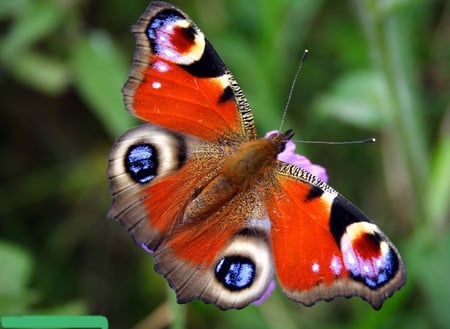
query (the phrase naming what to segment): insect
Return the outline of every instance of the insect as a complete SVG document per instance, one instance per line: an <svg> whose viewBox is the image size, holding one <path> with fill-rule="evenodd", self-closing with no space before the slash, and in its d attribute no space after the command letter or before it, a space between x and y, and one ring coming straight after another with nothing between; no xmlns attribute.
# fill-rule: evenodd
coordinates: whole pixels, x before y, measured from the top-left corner
<svg viewBox="0 0 450 329"><path fill-rule="evenodd" d="M110 154L108 173L113 200L109 216L116 219L129 231L136 243L153 253L155 270L164 276L176 293L179 304L198 299L217 305L220 309L243 308L261 297L276 274L283 293L291 300L307 305L341 296L359 296L366 300L376 309L405 282L405 270L400 254L385 234L348 200L315 176L295 165L276 159L293 135L291 130L264 138L257 138L251 109L239 86L210 43L191 19L178 8L163 2L152 2L132 29L137 41L133 65L123 91L126 108L133 115L148 122L123 134L115 143Z"/></svg>

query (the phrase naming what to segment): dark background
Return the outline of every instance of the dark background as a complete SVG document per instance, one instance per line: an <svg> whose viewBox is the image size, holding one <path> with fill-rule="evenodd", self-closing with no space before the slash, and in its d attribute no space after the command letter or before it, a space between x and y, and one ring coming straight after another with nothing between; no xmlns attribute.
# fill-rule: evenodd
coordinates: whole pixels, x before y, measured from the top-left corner
<svg viewBox="0 0 450 329"><path fill-rule="evenodd" d="M120 88L126 80L134 49L134 39L129 29L146 7L147 1L27 0L0 0L0 162L0 315L47 314L100 314L109 317L111 328L164 328L175 316L178 327L211 328L440 328L450 327L450 232L449 228L450 158L449 74L450 58L450 5L449 1L377 0L345 1L288 0L274 1L178 1L174 2L192 17L210 39L239 82L252 105L260 134L278 128L294 73L304 48L310 51L293 95L284 129L293 128L298 139L342 141L376 137L378 143L346 146L300 144L297 148L314 162L326 166L332 185L367 213L393 240L403 255L408 275L408 284L386 302L379 313L358 298L321 302L310 309L286 300L278 289L262 306L223 312L197 301L177 308L164 279L154 273L152 258L135 245L120 225L105 218L110 202L106 170L109 150L115 138L137 123L124 109Z"/></svg>

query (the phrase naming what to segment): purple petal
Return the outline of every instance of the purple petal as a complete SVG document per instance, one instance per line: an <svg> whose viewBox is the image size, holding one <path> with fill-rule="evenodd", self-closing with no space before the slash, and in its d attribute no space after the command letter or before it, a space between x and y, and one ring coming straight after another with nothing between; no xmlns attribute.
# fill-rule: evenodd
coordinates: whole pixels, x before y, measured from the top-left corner
<svg viewBox="0 0 450 329"><path fill-rule="evenodd" d="M279 154L278 155L277 159L281 161L293 164L305 170L318 177L322 181L326 183L328 180L328 176L325 168L319 165L311 163L309 159L303 155L295 154L295 150L296 146L294 142L288 141L286 144L284 151ZM270 131L264 136L267 138L272 135L280 133L277 131Z"/></svg>
<svg viewBox="0 0 450 329"><path fill-rule="evenodd" d="M149 248L143 243L142 242L141 247L147 252L153 254L153 250L152 250Z"/></svg>
<svg viewBox="0 0 450 329"><path fill-rule="evenodd" d="M275 280L271 280L266 290L259 299L255 300L252 304L253 305L259 306L260 305L269 297L275 288L276 286Z"/></svg>

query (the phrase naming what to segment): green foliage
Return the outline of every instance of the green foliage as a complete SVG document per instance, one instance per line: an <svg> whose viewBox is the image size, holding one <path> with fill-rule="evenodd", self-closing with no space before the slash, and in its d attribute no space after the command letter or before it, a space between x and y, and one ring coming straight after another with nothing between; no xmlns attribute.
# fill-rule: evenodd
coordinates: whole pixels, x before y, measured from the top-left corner
<svg viewBox="0 0 450 329"><path fill-rule="evenodd" d="M121 87L126 76L127 70L123 56L117 49L108 35L104 33L96 32L87 35L86 40L81 40L74 50L73 56L74 84L82 97L92 109L94 113L112 136L116 136L128 128L132 123L131 118L123 109L122 99L121 94L117 92Z"/></svg>
<svg viewBox="0 0 450 329"><path fill-rule="evenodd" d="M173 293L166 293L166 282L153 271L151 258L134 245L121 225L105 219L110 199L105 172L109 151L114 139L136 122L124 109L120 89L126 79L134 48L134 37L127 31L147 6L146 1L0 0L0 85L2 89L0 112L3 124L1 133L2 170L0 176L0 315L45 314L100 314L108 317L112 328L161 328L172 324L174 328L442 328L449 327L450 285L447 278L450 271L450 107L448 93L450 89L449 32L450 6L448 1L393 0L389 1L357 0L342 2L306 0L214 1L176 1L176 5L191 15L215 46L234 74L252 105L260 134L279 127L291 82L304 48L309 49L310 53L297 83L283 128L294 128L297 139L318 140L351 140L375 136L377 144L339 146L302 144L298 146L314 162L325 166L335 187L370 215L398 246L404 258L408 276L407 285L385 302L381 311L376 312L360 299L341 299L307 308L286 300L278 289L262 306L224 312L196 301L184 306L175 305Z"/></svg>
<svg viewBox="0 0 450 329"><path fill-rule="evenodd" d="M315 102L315 110L321 114L323 118L334 117L339 120L357 127L368 129L381 129L383 126L392 124L392 112L387 110L392 106L388 102L387 89L380 75L371 71L369 72L357 72L347 73L335 82L330 91L324 95Z"/></svg>
<svg viewBox="0 0 450 329"><path fill-rule="evenodd" d="M2 265L2 270L0 274L0 308L3 314L8 313L20 313L25 311L30 299L30 294L27 290L27 285L31 275L32 261L30 255L20 248L10 244L0 241L0 261Z"/></svg>

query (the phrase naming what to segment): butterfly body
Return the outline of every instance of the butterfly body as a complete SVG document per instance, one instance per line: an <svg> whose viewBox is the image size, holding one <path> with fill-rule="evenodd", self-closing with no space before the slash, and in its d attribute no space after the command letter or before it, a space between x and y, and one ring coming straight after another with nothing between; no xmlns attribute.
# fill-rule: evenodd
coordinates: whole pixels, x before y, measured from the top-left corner
<svg viewBox="0 0 450 329"><path fill-rule="evenodd" d="M284 143L289 139L286 135L280 134L270 139L257 139L240 144L238 149L226 156L220 166L220 171L218 175L214 177L186 209L185 216L190 219L195 218L203 218L207 217L219 209L225 204L241 193L247 193L252 189L257 189L263 192L265 187L270 186L277 155L282 151Z"/></svg>
<svg viewBox="0 0 450 329"><path fill-rule="evenodd" d="M134 63L123 91L126 108L134 115L148 122L127 132L117 140L111 152L108 172L113 199L109 215L125 226L138 244L153 253L156 271L164 276L175 291L179 302L200 299L224 309L245 307L262 296L276 272L282 291L293 300L310 306L319 300L329 300L337 296L359 296L370 302L374 308L379 308L384 300L405 282L405 274L400 255L388 238L358 209L332 188L304 169L278 159L292 136L292 131L274 134L266 138L258 138L249 105L237 83L203 34L186 14L168 3L152 2L132 30L136 34L137 44Z"/></svg>

